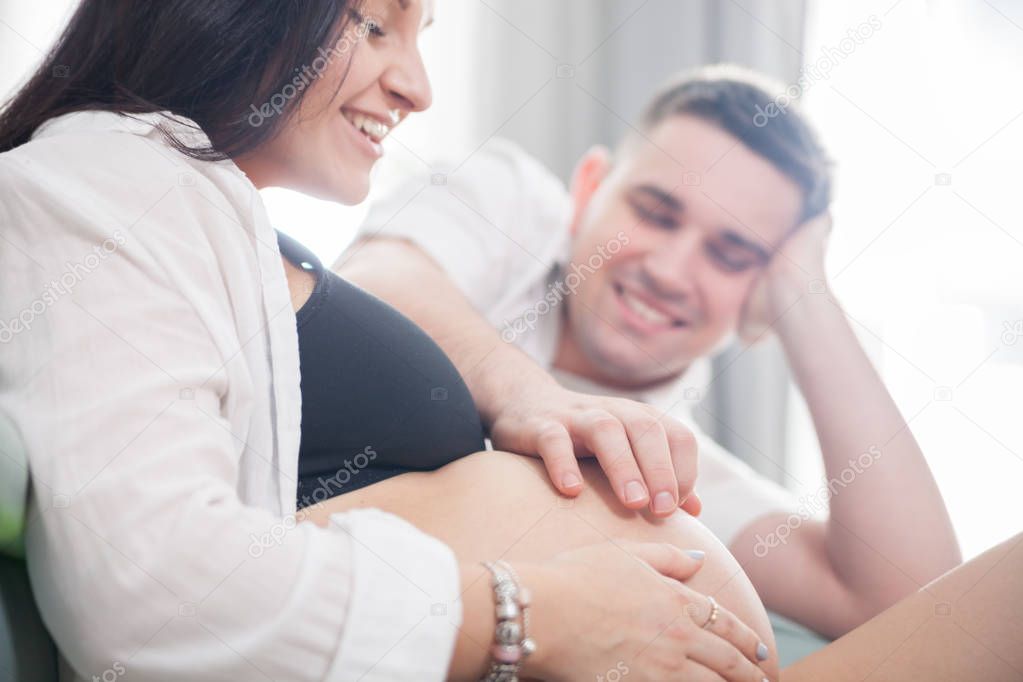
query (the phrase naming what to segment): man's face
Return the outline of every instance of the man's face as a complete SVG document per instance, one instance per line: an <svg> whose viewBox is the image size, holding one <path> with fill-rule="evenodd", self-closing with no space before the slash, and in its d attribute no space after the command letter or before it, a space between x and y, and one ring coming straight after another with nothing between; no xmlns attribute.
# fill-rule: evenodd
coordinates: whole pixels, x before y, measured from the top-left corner
<svg viewBox="0 0 1023 682"><path fill-rule="evenodd" d="M561 346L576 356L567 364L588 366L590 377L623 386L639 387L677 376L695 359L712 351L737 325L746 299L773 252L796 224L802 208L802 193L797 184L722 129L692 116L676 116L662 122L643 139L635 139L612 168L599 153L581 161L574 181L573 264L586 277L568 300L566 338Z"/></svg>

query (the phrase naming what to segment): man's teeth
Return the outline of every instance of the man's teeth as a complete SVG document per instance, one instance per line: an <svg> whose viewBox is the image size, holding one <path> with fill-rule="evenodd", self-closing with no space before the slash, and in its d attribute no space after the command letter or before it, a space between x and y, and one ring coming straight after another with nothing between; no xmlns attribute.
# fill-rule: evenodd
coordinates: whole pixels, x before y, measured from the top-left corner
<svg viewBox="0 0 1023 682"><path fill-rule="evenodd" d="M390 127L374 119L359 113L346 113L345 117L351 122L353 126L375 142L381 141L390 131Z"/></svg>
<svg viewBox="0 0 1023 682"><path fill-rule="evenodd" d="M627 291L621 290L621 298L630 309L643 319L653 324L677 326L681 323L646 304L639 299L631 295Z"/></svg>

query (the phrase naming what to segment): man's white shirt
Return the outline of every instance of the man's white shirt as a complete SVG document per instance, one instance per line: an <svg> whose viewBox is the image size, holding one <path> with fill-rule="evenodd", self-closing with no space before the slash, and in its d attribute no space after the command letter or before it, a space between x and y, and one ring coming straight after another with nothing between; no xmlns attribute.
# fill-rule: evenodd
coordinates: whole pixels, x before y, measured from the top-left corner
<svg viewBox="0 0 1023 682"><path fill-rule="evenodd" d="M772 512L791 512L798 506L794 496L723 449L700 429L693 418L693 410L705 390L709 375L707 361L697 362L682 378L665 386L639 393L618 392L551 368L561 330L565 293L587 275L586 269L568 269L570 199L564 184L537 160L508 140L492 139L464 163L441 161L428 176L409 178L372 205L356 239L379 237L401 238L415 244L439 264L477 310L509 341L513 342L556 377L565 387L582 392L628 397L651 404L679 420L694 432L699 446L699 476L695 487L705 505L700 520L727 546L748 524Z"/></svg>

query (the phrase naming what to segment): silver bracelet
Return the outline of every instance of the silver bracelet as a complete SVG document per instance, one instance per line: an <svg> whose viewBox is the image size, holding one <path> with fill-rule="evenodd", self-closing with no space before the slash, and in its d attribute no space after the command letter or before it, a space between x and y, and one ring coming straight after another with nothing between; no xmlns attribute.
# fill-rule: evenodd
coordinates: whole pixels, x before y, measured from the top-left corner
<svg viewBox="0 0 1023 682"><path fill-rule="evenodd" d="M536 646L534 640L528 636L529 619L528 614L531 598L529 591L521 586L515 571L504 561L481 563L492 575L491 584L494 589L496 609L496 621L494 641L491 651L492 661L488 672L480 682L518 682L518 674L523 660L535 651Z"/></svg>
<svg viewBox="0 0 1023 682"><path fill-rule="evenodd" d="M502 559L495 563L505 569L512 578L518 587L518 602L522 611L522 638L521 645L524 656L530 656L535 650L535 641L529 637L529 608L532 602L531 593L528 588L524 587L517 573L512 566Z"/></svg>

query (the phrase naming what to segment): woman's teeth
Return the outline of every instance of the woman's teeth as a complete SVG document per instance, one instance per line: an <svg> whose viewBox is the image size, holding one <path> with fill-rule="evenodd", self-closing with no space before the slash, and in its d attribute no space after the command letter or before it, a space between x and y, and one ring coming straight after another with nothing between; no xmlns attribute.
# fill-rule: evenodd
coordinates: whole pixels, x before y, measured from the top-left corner
<svg viewBox="0 0 1023 682"><path fill-rule="evenodd" d="M375 119L369 117L363 114L351 112L344 112L345 117L354 127L365 135L374 142L379 143L389 133L391 128L387 125Z"/></svg>

